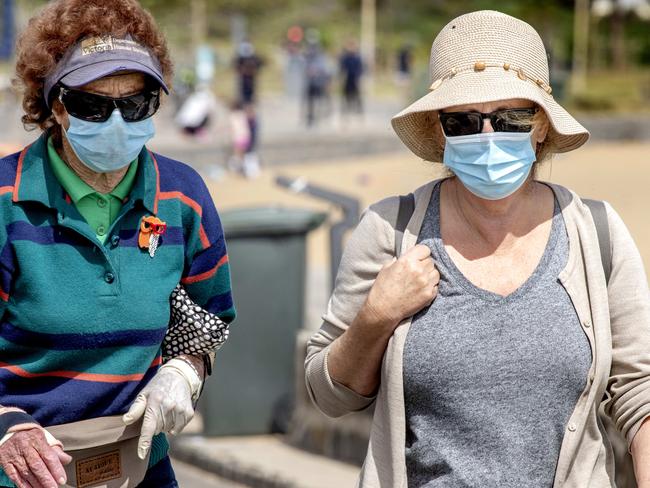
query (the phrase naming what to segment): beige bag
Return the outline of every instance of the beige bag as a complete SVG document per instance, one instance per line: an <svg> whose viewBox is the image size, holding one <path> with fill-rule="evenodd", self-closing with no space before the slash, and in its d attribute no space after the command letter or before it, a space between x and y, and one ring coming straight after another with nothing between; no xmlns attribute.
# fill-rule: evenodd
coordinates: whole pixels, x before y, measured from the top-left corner
<svg viewBox="0 0 650 488"><path fill-rule="evenodd" d="M62 442L66 453L73 457L72 462L65 467L67 478L66 488L134 488L143 481L149 464L149 454L144 461L138 457L137 450L142 421L126 426L120 416L111 416L48 427L47 430L58 440Z"/></svg>

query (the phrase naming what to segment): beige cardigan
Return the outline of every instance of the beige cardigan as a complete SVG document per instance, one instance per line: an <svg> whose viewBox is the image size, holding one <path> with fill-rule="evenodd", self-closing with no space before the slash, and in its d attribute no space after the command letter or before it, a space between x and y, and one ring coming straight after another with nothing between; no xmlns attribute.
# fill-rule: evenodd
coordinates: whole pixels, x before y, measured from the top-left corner
<svg viewBox="0 0 650 488"><path fill-rule="evenodd" d="M609 286L605 284L595 225L588 209L574 193L560 186L550 185L558 199L566 225L570 244L568 263L560 275L560 280L570 296L591 346L593 361L585 386L566 427L555 475L554 488L601 488L614 486L612 452L597 413L601 401L617 427L630 442L645 418L650 415L650 295L641 257L627 229L618 214L607 204L607 211L611 235L612 270ZM380 269L394 255L394 231L399 199L392 197L371 206L348 241L322 327L310 340L305 364L307 386L313 401L327 416L336 417L364 409L376 402L368 452L360 476L359 487L403 488L407 486L405 458L405 414L403 392L402 355L411 320L406 321L397 328L387 347L382 365L380 386L376 397L363 397L330 378L327 365L329 346L352 322L363 303ZM435 182L431 182L415 191L415 210L404 234L402 249L406 251L415 245Z"/></svg>

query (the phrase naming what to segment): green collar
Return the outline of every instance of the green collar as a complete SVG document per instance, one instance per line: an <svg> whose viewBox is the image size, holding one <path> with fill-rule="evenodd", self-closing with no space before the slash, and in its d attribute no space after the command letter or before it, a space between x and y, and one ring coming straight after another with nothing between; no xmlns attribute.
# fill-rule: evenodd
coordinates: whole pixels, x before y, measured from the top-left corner
<svg viewBox="0 0 650 488"><path fill-rule="evenodd" d="M85 182L65 163L56 150L51 137L47 141L48 158L54 173L58 180L69 195L75 204L88 195L99 193ZM132 162L120 183L109 193L111 195L122 201L128 196L135 180L138 164L138 159Z"/></svg>
<svg viewBox="0 0 650 488"><path fill-rule="evenodd" d="M67 203L65 196L68 191L64 190L58 180L53 168L53 164L49 164L48 145L48 133L43 133L33 144L24 149L19 158L13 198L13 202L37 201L51 208L62 209ZM134 179L129 198L135 201L141 201L147 210L154 215L157 213L159 185L159 177L157 165L154 156L145 146L139 155L137 167L133 168Z"/></svg>

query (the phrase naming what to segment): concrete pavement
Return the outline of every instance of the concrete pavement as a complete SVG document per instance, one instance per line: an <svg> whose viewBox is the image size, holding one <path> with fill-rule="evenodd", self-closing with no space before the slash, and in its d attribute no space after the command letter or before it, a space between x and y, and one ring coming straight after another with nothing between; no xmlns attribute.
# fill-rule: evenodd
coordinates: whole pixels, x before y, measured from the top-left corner
<svg viewBox="0 0 650 488"><path fill-rule="evenodd" d="M265 436L212 438L197 436L186 436L172 440L172 452L176 458L200 467L211 472L253 488L337 488L354 487L359 471L358 467L336 461L292 447L285 443L281 436Z"/></svg>
<svg viewBox="0 0 650 488"><path fill-rule="evenodd" d="M180 488L244 488L244 486L221 478L211 473L202 470L193 465L182 462L176 459L172 459L173 466Z"/></svg>

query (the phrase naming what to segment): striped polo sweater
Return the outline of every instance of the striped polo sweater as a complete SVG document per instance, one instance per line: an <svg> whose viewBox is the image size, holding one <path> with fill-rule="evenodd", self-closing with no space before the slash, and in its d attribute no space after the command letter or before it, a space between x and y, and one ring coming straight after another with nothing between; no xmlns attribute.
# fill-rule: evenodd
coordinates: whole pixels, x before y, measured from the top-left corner
<svg viewBox="0 0 650 488"><path fill-rule="evenodd" d="M143 150L139 157L138 173L132 190L103 245L81 216L53 174L48 159L45 133L31 147L0 160L0 379L0 405L22 408L43 426L47 426L124 413L161 364L161 346L170 316L169 296L177 283L182 283L195 302L229 322L235 317L231 293L228 259L221 224L210 194L198 173L185 164ZM154 215L168 224L153 258L137 246L141 218Z"/></svg>

